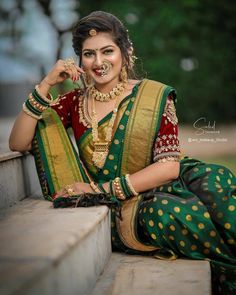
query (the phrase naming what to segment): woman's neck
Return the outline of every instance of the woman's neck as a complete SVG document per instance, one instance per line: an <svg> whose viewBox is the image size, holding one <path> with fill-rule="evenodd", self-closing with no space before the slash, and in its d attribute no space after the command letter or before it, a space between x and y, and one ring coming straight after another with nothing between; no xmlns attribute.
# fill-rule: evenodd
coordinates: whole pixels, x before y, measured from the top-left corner
<svg viewBox="0 0 236 295"><path fill-rule="evenodd" d="M109 83L105 83L99 84L101 83L95 83L95 88L99 91L103 93L107 93L111 91L114 87L116 87L119 82L119 80L118 79L114 79L108 82Z"/></svg>

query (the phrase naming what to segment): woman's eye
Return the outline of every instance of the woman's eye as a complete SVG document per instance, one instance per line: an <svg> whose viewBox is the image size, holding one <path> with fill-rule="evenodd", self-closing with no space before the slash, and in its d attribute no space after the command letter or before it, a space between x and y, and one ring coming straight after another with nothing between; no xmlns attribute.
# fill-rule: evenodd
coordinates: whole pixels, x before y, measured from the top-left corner
<svg viewBox="0 0 236 295"><path fill-rule="evenodd" d="M104 51L104 54L108 55L113 53L113 50L112 49L108 49Z"/></svg>
<svg viewBox="0 0 236 295"><path fill-rule="evenodd" d="M91 52L85 52L84 55L86 57L90 57L95 53Z"/></svg>

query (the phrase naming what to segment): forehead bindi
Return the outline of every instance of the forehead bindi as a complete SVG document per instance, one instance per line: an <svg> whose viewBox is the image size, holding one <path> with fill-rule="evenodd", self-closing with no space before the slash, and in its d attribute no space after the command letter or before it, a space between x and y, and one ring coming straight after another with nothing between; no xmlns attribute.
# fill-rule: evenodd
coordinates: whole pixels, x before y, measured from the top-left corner
<svg viewBox="0 0 236 295"><path fill-rule="evenodd" d="M82 51L83 50L87 49L89 50L93 50L98 49L109 46L117 47L117 46L114 42L112 37L110 33L100 32L95 36L91 37L90 37L86 39L83 43Z"/></svg>

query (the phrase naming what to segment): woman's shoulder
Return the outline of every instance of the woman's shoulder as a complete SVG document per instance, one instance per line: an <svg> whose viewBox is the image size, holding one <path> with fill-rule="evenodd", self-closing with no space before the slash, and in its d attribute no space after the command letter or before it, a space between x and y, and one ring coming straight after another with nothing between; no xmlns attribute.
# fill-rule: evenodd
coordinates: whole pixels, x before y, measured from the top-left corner
<svg viewBox="0 0 236 295"><path fill-rule="evenodd" d="M164 88L166 90L167 96L167 104L171 103L171 101L175 104L176 104L177 98L177 94L175 88L165 83L155 80L146 79L144 80L152 82L158 86L156 87Z"/></svg>

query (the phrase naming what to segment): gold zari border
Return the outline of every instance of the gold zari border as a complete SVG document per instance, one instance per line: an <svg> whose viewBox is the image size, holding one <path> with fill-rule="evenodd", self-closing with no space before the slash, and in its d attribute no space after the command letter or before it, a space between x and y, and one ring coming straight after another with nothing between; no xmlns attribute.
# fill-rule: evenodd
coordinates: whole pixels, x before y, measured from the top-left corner
<svg viewBox="0 0 236 295"><path fill-rule="evenodd" d="M163 97L163 94L167 86L158 82L150 80L144 80L140 86L130 114L129 121L126 129L126 133L124 141L123 154L121 168L121 176L128 173L132 174L142 169L151 163L153 141L156 135L156 127L161 114L160 113L161 105ZM123 202L121 211L122 219L116 218L116 225L120 238L125 245L130 248L141 251L152 251L160 249L158 247L146 245L140 242L136 236L136 232L135 230L137 221L136 216L139 204L142 198L141 196L137 196Z"/></svg>

